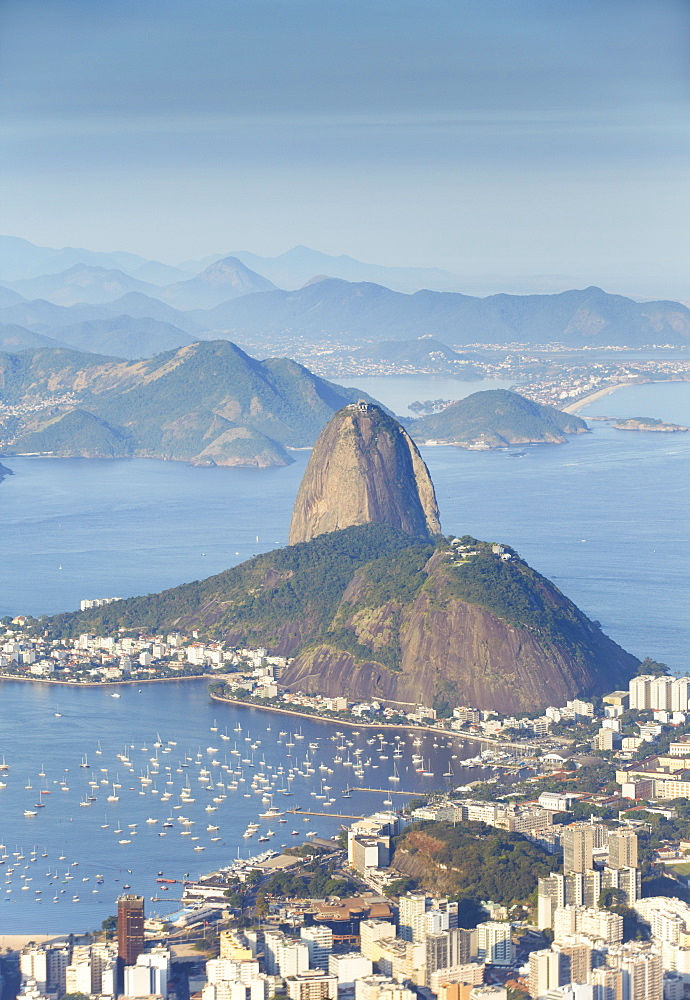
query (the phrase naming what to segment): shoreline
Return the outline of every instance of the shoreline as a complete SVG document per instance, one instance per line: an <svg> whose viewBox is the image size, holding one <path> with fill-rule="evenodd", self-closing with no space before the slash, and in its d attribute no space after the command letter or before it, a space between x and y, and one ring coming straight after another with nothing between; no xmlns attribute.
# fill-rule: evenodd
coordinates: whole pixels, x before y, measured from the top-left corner
<svg viewBox="0 0 690 1000"><path fill-rule="evenodd" d="M0 681L18 681L24 683L35 683L69 687L75 689L86 688L114 687L173 682L203 680L217 680L219 676L214 674L190 675L175 677L161 677L155 678L103 681L76 681L55 679L47 677L6 675L0 672Z"/></svg>
<svg viewBox="0 0 690 1000"><path fill-rule="evenodd" d="M524 745L472 734L462 733L448 729L444 729L412 723L367 722L334 718L317 714L274 706L260 705L251 702L225 696L221 696L209 691L209 696L213 701L252 708L257 710L309 719L313 721L335 725L343 725L351 728L386 729L406 730L448 736L456 739L496 746L524 750Z"/></svg>
<svg viewBox="0 0 690 1000"><path fill-rule="evenodd" d="M629 386L637 386L643 384L651 384L648 382L630 382L626 381L612 385L606 386L600 389L592 391L575 402L563 408L564 413L574 414L582 408L612 394L621 388Z"/></svg>
<svg viewBox="0 0 690 1000"><path fill-rule="evenodd" d="M563 412L571 414L577 413L580 409L605 397L612 394L621 388L655 384L669 384L679 382L686 382L690 380L684 378L664 379L654 379L645 377L634 381L628 380L603 387L592 391L569 405L562 408Z"/></svg>

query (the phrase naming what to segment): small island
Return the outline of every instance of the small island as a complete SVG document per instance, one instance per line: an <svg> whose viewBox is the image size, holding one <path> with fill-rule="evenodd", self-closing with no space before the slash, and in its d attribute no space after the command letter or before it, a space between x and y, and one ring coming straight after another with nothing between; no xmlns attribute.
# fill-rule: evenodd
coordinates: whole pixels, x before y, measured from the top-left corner
<svg viewBox="0 0 690 1000"><path fill-rule="evenodd" d="M0 483L6 477L14 474L12 470L0 463Z"/></svg>
<svg viewBox="0 0 690 1000"><path fill-rule="evenodd" d="M684 426L649 417L633 417L617 420L613 425L615 429L634 431L669 432L686 432L690 429Z"/></svg>

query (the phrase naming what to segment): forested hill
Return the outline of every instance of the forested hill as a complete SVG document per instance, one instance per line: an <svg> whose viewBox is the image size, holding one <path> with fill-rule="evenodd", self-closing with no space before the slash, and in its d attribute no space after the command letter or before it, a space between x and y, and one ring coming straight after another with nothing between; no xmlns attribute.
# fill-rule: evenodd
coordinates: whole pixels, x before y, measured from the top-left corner
<svg viewBox="0 0 690 1000"><path fill-rule="evenodd" d="M33 403L37 397L60 398L55 406L37 411L28 407L22 416L8 416L0 424L0 435L6 441L5 454L47 453L63 457L150 457L229 465L281 466L292 461L285 447L309 447L335 411L366 394L324 380L286 357L258 361L227 340L200 342L141 361L131 362L62 349L0 354L0 385L2 401L11 404Z"/></svg>
<svg viewBox="0 0 690 1000"><path fill-rule="evenodd" d="M420 889L440 895L460 896L466 904L467 900L479 901L488 899L507 905L526 901L536 889L539 877L546 877L559 862L521 834L504 832L478 822L457 823L435 822L414 824L398 839L392 865L400 873L412 878Z"/></svg>
<svg viewBox="0 0 690 1000"><path fill-rule="evenodd" d="M469 538L424 543L384 524L365 524L322 535L304 543L266 553L214 577L146 597L133 598L89 611L57 616L46 622L51 635L111 634L120 629L154 633L174 629L243 646L265 646L273 653L294 657L280 682L289 688L332 696L347 691L350 698L433 704L468 704L509 713L560 704L578 694L603 692L625 683L639 662L614 643L570 601L511 550Z"/></svg>
<svg viewBox="0 0 690 1000"><path fill-rule="evenodd" d="M436 413L414 420L405 421L406 428L417 441L422 442L432 439L440 442L468 446L500 447L507 445L533 443L565 443L567 434L587 433L588 428L584 420L549 406L534 402L515 392L500 389L476 392Z"/></svg>

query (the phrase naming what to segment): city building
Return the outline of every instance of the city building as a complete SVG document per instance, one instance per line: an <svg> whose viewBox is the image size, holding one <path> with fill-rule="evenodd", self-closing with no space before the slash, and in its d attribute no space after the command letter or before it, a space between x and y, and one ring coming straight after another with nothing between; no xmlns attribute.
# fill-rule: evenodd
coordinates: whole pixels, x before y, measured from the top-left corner
<svg viewBox="0 0 690 1000"><path fill-rule="evenodd" d="M514 959L514 951L511 939L512 926L509 922L493 921L488 921L478 924L476 929L477 957L488 964L508 966L512 964Z"/></svg>
<svg viewBox="0 0 690 1000"><path fill-rule="evenodd" d="M629 827L609 831L608 840L609 855L607 866L612 869L631 868L636 868L638 861L638 842L636 833Z"/></svg>
<svg viewBox="0 0 690 1000"><path fill-rule="evenodd" d="M369 976L373 973L372 961L368 959L358 951L341 954L330 954L328 961L328 971L330 975L337 977L339 995L348 992L354 992L355 983L358 978Z"/></svg>
<svg viewBox="0 0 690 1000"><path fill-rule="evenodd" d="M593 831L589 824L582 823L580 824L573 824L564 828L562 832L562 840L564 855L564 873L582 873L593 868Z"/></svg>
<svg viewBox="0 0 690 1000"><path fill-rule="evenodd" d="M288 1000L337 1000L338 994L338 980L337 976L318 970L307 970L303 972L285 977L285 986Z"/></svg>
<svg viewBox="0 0 690 1000"><path fill-rule="evenodd" d="M378 952L377 943L381 941L395 939L396 935L396 928L391 922L370 919L361 921L360 926L360 950L365 957L373 961L378 961Z"/></svg>
<svg viewBox="0 0 690 1000"><path fill-rule="evenodd" d="M118 898L117 912L118 956L125 966L135 964L138 956L144 951L144 896L129 894Z"/></svg>
<svg viewBox="0 0 690 1000"><path fill-rule="evenodd" d="M300 928L300 937L307 945L309 957L310 968L328 971L329 957L333 949L333 932L328 926L312 925ZM394 932L392 925L380 922L383 926L391 928ZM371 923L380 923L375 920Z"/></svg>
<svg viewBox="0 0 690 1000"><path fill-rule="evenodd" d="M355 985L355 1000L416 1000L416 993L387 976L375 974L358 979Z"/></svg>

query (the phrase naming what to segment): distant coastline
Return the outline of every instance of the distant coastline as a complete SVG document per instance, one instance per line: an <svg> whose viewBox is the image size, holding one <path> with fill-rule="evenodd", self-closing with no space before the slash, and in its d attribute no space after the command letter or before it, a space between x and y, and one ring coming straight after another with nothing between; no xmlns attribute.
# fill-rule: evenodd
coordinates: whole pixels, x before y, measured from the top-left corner
<svg viewBox="0 0 690 1000"><path fill-rule="evenodd" d="M59 686L66 686L72 688L90 688L113 687L163 683L168 682L203 680L217 680L219 675L207 674L189 675L121 680L95 681L78 681L36 676L19 676L0 672L0 681L13 681L54 685Z"/></svg>
<svg viewBox="0 0 690 1000"><path fill-rule="evenodd" d="M645 379L632 382L627 380L592 391L574 402L562 408L565 413L576 414L580 409L605 397L615 392L621 388L662 383L667 384L678 382L687 382L689 379L678 378L673 379Z"/></svg>

